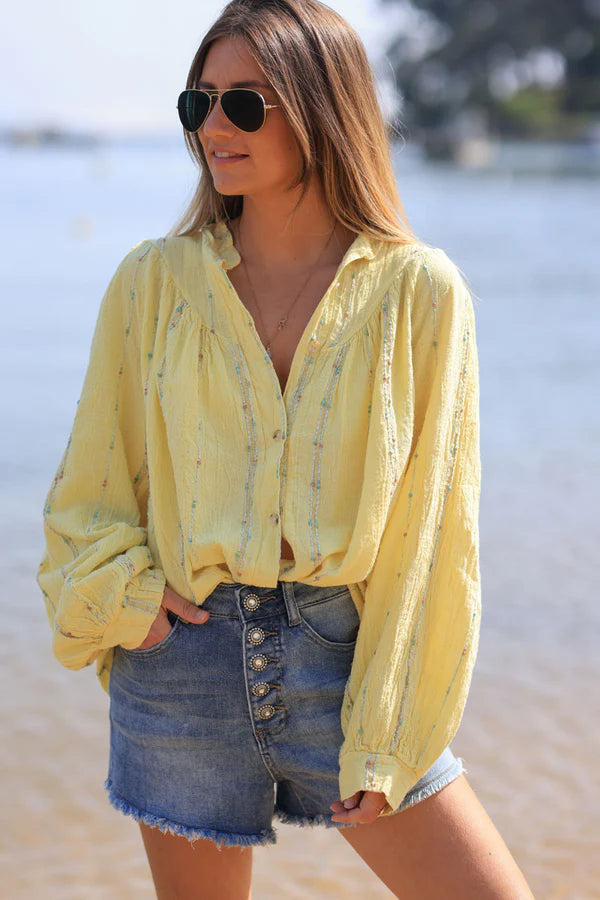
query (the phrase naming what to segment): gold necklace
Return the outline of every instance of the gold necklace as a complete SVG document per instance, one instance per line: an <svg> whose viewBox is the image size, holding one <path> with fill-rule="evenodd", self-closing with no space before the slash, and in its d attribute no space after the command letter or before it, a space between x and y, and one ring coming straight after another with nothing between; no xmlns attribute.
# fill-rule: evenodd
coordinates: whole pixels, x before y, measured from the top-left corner
<svg viewBox="0 0 600 900"><path fill-rule="evenodd" d="M268 354L272 359L271 345L286 324L290 313L316 270L334 234L336 224L335 221L332 230L326 243L322 249L316 262L309 272L308 276L302 285L289 309L279 321L277 326L277 330L273 337L266 344L266 349ZM254 305L257 310L263 332L266 336L266 329L261 315L259 306L256 300L256 294L250 278L244 257L243 246L241 238L241 228L238 226L238 233L240 240L241 260L248 283L252 293Z"/></svg>

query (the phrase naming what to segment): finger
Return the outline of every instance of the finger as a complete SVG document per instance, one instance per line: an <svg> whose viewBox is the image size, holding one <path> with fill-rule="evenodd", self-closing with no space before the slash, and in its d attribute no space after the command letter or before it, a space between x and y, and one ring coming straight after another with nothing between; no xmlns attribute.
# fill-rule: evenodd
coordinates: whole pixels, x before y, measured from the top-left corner
<svg viewBox="0 0 600 900"><path fill-rule="evenodd" d="M360 804L364 791L357 791L352 796L348 798L343 801L343 807L346 809L350 809L354 808Z"/></svg>
<svg viewBox="0 0 600 900"><path fill-rule="evenodd" d="M346 809L340 812L333 813L331 817L332 821L350 825L361 824L369 824L375 821L378 817L378 811L366 812L360 805L352 809Z"/></svg>
<svg viewBox="0 0 600 900"><path fill-rule="evenodd" d="M336 810L331 820L350 824L367 823L371 823L378 817L381 810L381 798L372 792L358 792L363 794L359 805L352 808L346 808L336 800ZM354 794L352 799L358 795Z"/></svg>
<svg viewBox="0 0 600 900"><path fill-rule="evenodd" d="M336 813L344 813L348 810L355 808L359 806L364 792L362 791L358 791L349 798L346 799L342 802L341 800L337 800L330 804L330 808Z"/></svg>
<svg viewBox="0 0 600 900"><path fill-rule="evenodd" d="M350 825L363 824L368 824L375 820L376 816L366 817L359 807L340 813L336 813L332 814L331 819L334 822Z"/></svg>
<svg viewBox="0 0 600 900"><path fill-rule="evenodd" d="M330 809L331 809L336 813L345 812L345 808L340 800L337 800L330 804Z"/></svg>
<svg viewBox="0 0 600 900"><path fill-rule="evenodd" d="M148 649L157 644L166 637L172 627L168 619L166 607L161 607L149 631L144 640L136 649ZM166 627L161 627L163 622Z"/></svg>
<svg viewBox="0 0 600 900"><path fill-rule="evenodd" d="M334 807L334 805L342 811L346 809L351 809L360 804L365 791L359 790L343 801L339 800L334 801L334 803L330 805L330 809Z"/></svg>
<svg viewBox="0 0 600 900"><path fill-rule="evenodd" d="M330 809L332 809L336 812L341 812L359 805L361 798L364 792L359 790L342 802L341 800L337 800L330 804Z"/></svg>
<svg viewBox="0 0 600 900"><path fill-rule="evenodd" d="M167 586L164 590L162 601L162 606L175 612L180 618L193 623L203 623L207 621L209 617L208 611L200 609L195 603L189 601Z"/></svg>

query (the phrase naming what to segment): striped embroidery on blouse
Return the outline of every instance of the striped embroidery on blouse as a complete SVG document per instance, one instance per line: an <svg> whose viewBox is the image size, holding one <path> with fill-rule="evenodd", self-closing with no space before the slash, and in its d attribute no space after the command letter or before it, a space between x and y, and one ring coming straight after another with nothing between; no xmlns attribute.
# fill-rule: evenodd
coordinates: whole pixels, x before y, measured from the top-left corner
<svg viewBox="0 0 600 900"><path fill-rule="evenodd" d="M381 308L382 312L382 356L383 366L382 389L384 396L384 412L386 424L389 471L389 476L391 480L391 485L389 489L389 496L393 495L401 473L397 436L398 425L395 416L393 403L391 377L392 365L393 325L389 312L389 292L386 292Z"/></svg>
<svg viewBox="0 0 600 900"><path fill-rule="evenodd" d="M255 475L258 461L258 445L255 414L252 399L250 379L242 348L239 344L231 344L231 348L235 364L235 370L239 380L241 398L247 435L247 473L244 488L244 506L240 541L235 555L236 563L236 577L241 578L252 533L252 524Z"/></svg>
<svg viewBox="0 0 600 900"><path fill-rule="evenodd" d="M203 428L202 415L198 414L197 442L197 452L195 464L194 489L191 507L188 537L188 543L192 543L194 539L194 525L195 515L198 499L199 472L202 461L202 438ZM199 383L200 380L204 357L204 341L205 329L199 328L199 342L197 362L197 378Z"/></svg>
<svg viewBox="0 0 600 900"><path fill-rule="evenodd" d="M153 329L151 347L147 354L146 374L145 374L143 391L144 409L147 409L147 400L152 361L153 357L159 318L158 314L155 314L153 322ZM144 456L140 467L133 480L134 489L138 488L138 483L143 478L148 477L148 463L147 438L145 434L144 451ZM164 239L163 241L163 249L164 247Z"/></svg>
<svg viewBox="0 0 600 900"><path fill-rule="evenodd" d="M330 349L337 344L339 344L342 338L351 318L350 308L351 309L354 296L356 284L356 270L352 271L350 290L348 292L342 315L342 320L339 327L339 331L337 336L329 345Z"/></svg>
<svg viewBox="0 0 600 900"><path fill-rule="evenodd" d="M57 486L64 476L67 461L72 440L72 429L58 467L57 472L53 479L46 499L43 516L46 527L53 533L58 535L69 548L74 558L79 554L76 545L69 535L63 534L56 531L52 526L49 519L49 515L51 511ZM60 569L63 576L66 574L66 564ZM81 397L76 403L79 404Z"/></svg>
<svg viewBox="0 0 600 900"><path fill-rule="evenodd" d="M369 377L369 400L367 410L367 417L369 423L370 421L372 406L371 399L373 392L373 367L372 352L370 343L370 333L368 325L365 323L366 351L369 365L369 369L368 373Z"/></svg>
<svg viewBox="0 0 600 900"><path fill-rule="evenodd" d="M314 357L315 339L313 338L303 360L301 372L295 387L294 392L290 401L290 407L287 416L288 425L287 434L291 433L296 416L300 400L305 386L308 381L310 375L310 371L314 363ZM284 508L285 504L285 498L287 487L287 466L289 447L289 442L286 440L281 460L281 478L280 487L281 507Z"/></svg>
<svg viewBox="0 0 600 900"><path fill-rule="evenodd" d="M131 329L135 294L135 284L139 265L146 257L153 245L149 243L143 254L137 258L130 290L130 302L128 312L128 319L123 338L121 357L121 362L118 370L112 432L110 438L104 478L101 484L100 495L98 505L86 530L87 535L91 534L95 526L104 503L104 498L109 478L110 466L113 453L118 425L119 400L125 364L127 344Z"/></svg>
<svg viewBox="0 0 600 900"><path fill-rule="evenodd" d="M341 374L344 360L347 354L348 343L344 343L336 354L323 399L320 404L320 410L314 437L311 467L310 498L309 503L309 516L311 559L315 566L319 565L322 559L319 536L318 515L320 500L321 476L321 463L327 423L331 401ZM317 574L312 577L312 581L317 582L323 576ZM334 435L331 440L336 440Z"/></svg>

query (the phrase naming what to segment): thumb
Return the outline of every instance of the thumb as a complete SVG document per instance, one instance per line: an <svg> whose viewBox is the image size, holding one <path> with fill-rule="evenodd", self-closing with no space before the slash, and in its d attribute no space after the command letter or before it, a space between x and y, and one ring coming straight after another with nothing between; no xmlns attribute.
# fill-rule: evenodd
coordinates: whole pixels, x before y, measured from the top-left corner
<svg viewBox="0 0 600 900"><path fill-rule="evenodd" d="M208 611L200 609L195 603L189 601L168 587L165 587L161 605L167 609L169 609L176 613L179 617L193 623L203 623L207 621L209 617Z"/></svg>

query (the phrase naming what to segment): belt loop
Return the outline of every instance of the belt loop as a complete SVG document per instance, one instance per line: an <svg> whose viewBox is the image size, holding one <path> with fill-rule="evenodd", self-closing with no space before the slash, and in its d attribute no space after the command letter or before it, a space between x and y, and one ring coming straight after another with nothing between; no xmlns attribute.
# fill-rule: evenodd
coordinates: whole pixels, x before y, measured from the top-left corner
<svg viewBox="0 0 600 900"><path fill-rule="evenodd" d="M292 626L300 624L301 620L294 592L294 587L293 582L287 581L282 581L280 582L286 607L288 619L288 624Z"/></svg>

